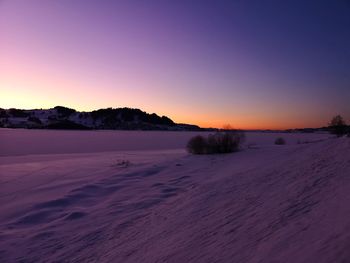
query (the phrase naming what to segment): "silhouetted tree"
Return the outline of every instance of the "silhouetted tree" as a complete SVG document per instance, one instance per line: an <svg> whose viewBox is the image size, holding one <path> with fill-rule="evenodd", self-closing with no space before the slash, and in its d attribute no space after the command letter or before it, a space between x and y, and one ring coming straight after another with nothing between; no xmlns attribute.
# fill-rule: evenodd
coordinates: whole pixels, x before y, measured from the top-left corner
<svg viewBox="0 0 350 263"><path fill-rule="evenodd" d="M0 108L0 118L5 118L9 117L5 110Z"/></svg>
<svg viewBox="0 0 350 263"><path fill-rule="evenodd" d="M29 116L29 114L23 110L12 108L10 110L9 108L9 113L12 117L19 118L24 118Z"/></svg>
<svg viewBox="0 0 350 263"><path fill-rule="evenodd" d="M330 123L329 124L329 128L331 132L339 137L345 134L346 134L348 128L345 121L342 116L338 115L334 117L333 117Z"/></svg>
<svg viewBox="0 0 350 263"><path fill-rule="evenodd" d="M72 114L76 112L76 110L74 109L69 108L61 106L55 106L54 109L56 109L57 113L58 113L59 117L64 118L68 117Z"/></svg>
<svg viewBox="0 0 350 263"><path fill-rule="evenodd" d="M161 117L154 113L149 114L139 109L125 108L115 108L117 109L110 108L105 109L101 109L91 112L91 117L95 120L99 118L103 119L104 121L113 122L121 121L128 122L138 121L150 124L159 125L164 125L173 126L176 124L172 120L165 116Z"/></svg>

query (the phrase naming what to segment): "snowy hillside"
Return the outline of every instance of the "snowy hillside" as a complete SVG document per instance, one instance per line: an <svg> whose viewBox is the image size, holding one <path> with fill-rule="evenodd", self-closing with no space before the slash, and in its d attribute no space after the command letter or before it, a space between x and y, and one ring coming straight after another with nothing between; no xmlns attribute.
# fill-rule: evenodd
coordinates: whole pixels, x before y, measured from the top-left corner
<svg viewBox="0 0 350 263"><path fill-rule="evenodd" d="M154 113L149 114L138 109L122 108L113 109L111 108L97 110L90 112L79 112L73 109L60 106L53 107L55 108L45 110L41 109L28 110L12 109L0 109L0 127L11 128L37 128L60 129L76 129L80 130L93 129L108 129L131 130L199 130L199 126L184 124L175 124L172 120L165 116L161 117Z"/></svg>

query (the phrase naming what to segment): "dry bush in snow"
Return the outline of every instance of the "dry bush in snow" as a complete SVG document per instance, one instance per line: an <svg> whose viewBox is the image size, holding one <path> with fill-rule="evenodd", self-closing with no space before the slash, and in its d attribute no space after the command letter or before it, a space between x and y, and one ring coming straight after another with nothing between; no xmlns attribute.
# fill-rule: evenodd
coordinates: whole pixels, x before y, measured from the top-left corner
<svg viewBox="0 0 350 263"><path fill-rule="evenodd" d="M207 139L200 135L198 135L190 139L187 145L187 151L193 154L203 154L206 152L207 146Z"/></svg>
<svg viewBox="0 0 350 263"><path fill-rule="evenodd" d="M276 145L285 145L286 143L285 139L281 137L280 137L276 139L275 142Z"/></svg>
<svg viewBox="0 0 350 263"><path fill-rule="evenodd" d="M204 137L199 135L191 138L187 145L187 149L189 153L196 154L206 154L225 153L229 153L233 152L238 151L241 144L245 138L244 133L236 130L229 130L231 131L219 132L212 134L208 135L208 137Z"/></svg>

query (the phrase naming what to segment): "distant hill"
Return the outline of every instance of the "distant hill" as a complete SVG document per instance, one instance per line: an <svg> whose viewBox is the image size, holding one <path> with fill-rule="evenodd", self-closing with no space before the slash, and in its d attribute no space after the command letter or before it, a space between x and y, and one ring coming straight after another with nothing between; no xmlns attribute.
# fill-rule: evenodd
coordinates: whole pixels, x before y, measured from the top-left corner
<svg viewBox="0 0 350 263"><path fill-rule="evenodd" d="M206 130L195 125L174 123L171 119L165 116L159 116L155 113L149 114L139 109L125 108L111 108L101 109L89 112L79 112L74 109L61 106L57 106L50 109L42 109L24 110L11 108L11 109L0 109L0 127L11 128L26 128L49 129L70 129L79 130L100 129L123 130L148 130L193 131Z"/></svg>

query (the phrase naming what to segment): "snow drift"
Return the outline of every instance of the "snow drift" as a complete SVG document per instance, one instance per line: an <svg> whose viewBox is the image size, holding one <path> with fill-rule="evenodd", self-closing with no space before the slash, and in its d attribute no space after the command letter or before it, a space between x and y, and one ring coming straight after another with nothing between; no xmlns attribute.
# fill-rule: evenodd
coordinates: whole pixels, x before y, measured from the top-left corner
<svg viewBox="0 0 350 263"><path fill-rule="evenodd" d="M7 156L1 157L0 175L0 262L259 262L346 262L350 257L350 212L349 201L350 179L350 140L346 138L334 139L330 138L319 142L278 146L271 144L258 143L238 153L208 156L190 156L182 149L143 151L133 151Z"/></svg>

